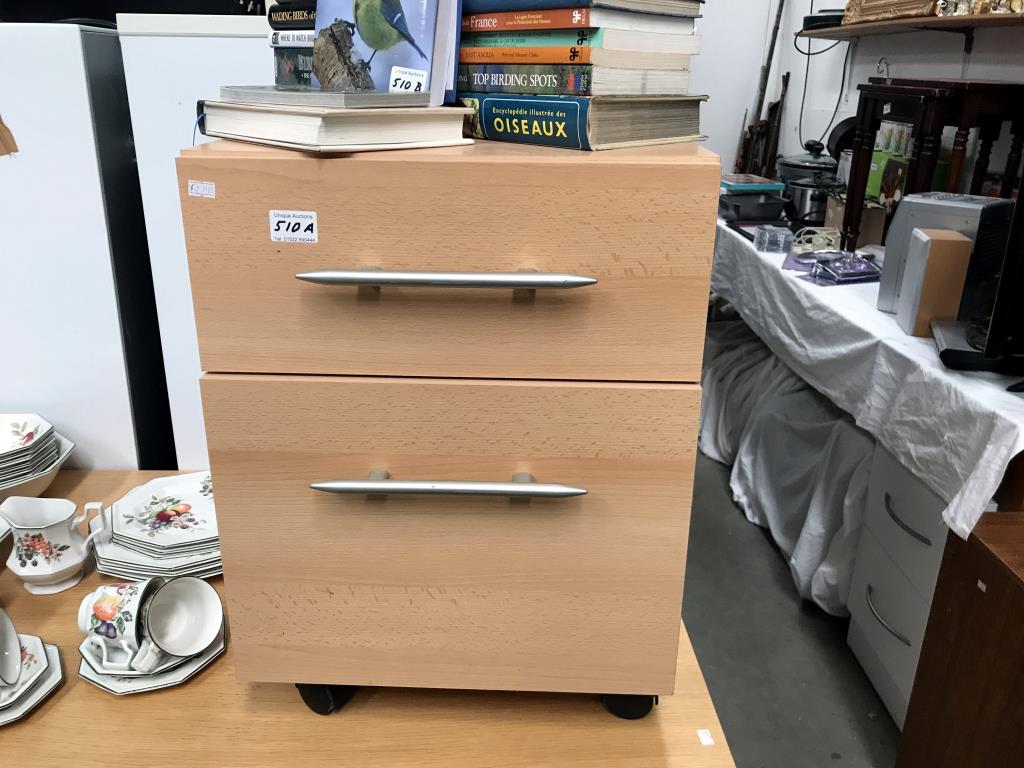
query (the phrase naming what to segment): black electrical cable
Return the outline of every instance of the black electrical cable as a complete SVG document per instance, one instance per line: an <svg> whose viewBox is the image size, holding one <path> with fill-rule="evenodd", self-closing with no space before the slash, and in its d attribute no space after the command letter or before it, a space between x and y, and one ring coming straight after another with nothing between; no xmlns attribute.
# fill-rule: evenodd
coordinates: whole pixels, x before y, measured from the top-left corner
<svg viewBox="0 0 1024 768"><path fill-rule="evenodd" d="M835 106L831 118L822 135L819 141L824 142L828 132L832 127L836 119L843 96L851 49L849 43L844 58L844 62L841 77L840 86Z"/></svg>
<svg viewBox="0 0 1024 768"><path fill-rule="evenodd" d="M830 51L845 41L838 41L824 49L815 52L810 51L810 41L806 52L797 45L798 32L794 34L793 43L795 50L805 56L805 72L803 84L798 123L798 135L801 146L804 146L803 122L811 56L819 55ZM842 97L845 85L846 74L849 60L850 46L847 42L847 47L839 93L834 111L831 120L819 140L823 142L836 117ZM810 7L810 14L814 13L815 0L811 0Z"/></svg>

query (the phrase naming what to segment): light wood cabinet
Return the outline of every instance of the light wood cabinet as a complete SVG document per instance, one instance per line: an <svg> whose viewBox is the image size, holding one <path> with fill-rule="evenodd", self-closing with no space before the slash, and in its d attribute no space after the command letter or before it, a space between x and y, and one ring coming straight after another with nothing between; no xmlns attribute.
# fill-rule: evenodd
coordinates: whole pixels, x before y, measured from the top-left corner
<svg viewBox="0 0 1024 768"><path fill-rule="evenodd" d="M718 179L718 158L690 144L591 154L482 143L467 147L319 159L295 153L216 144L183 153L178 165L204 376L201 386L223 545L226 590L238 676L250 681L669 695L673 691L700 401L699 378ZM402 271L578 274L598 278L587 287L530 291L453 285L362 287L296 281L298 271L371 267ZM317 210L317 243L272 242L269 210ZM471 495L436 495L454 483L513 483L565 486L578 495L522 499L471 489ZM319 492L310 484L364 481L372 477L420 482L418 493ZM212 182L215 197L190 196L188 181Z"/></svg>

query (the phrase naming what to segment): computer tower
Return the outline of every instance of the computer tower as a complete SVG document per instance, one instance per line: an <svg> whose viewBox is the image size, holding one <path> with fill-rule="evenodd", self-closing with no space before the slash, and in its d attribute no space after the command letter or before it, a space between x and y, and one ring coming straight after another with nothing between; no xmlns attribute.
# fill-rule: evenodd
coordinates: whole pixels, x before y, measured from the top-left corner
<svg viewBox="0 0 1024 768"><path fill-rule="evenodd" d="M886 238L886 253L880 281L877 305L879 310L892 313L896 311L912 232L915 228L955 230L972 239L974 243L958 317L964 320L987 316L991 313L1010 230L1014 207L1013 200L940 192L927 192L905 196L897 209Z"/></svg>

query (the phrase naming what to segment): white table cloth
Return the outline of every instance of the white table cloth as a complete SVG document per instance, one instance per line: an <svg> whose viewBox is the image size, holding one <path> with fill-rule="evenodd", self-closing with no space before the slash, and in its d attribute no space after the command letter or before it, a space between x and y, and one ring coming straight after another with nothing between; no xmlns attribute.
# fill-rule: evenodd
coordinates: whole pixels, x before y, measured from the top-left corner
<svg viewBox="0 0 1024 768"><path fill-rule="evenodd" d="M893 316L876 310L877 283L824 287L799 278L800 273L781 270L782 255L757 253L749 241L719 222L711 289L731 303L767 346L803 379L848 414L948 503L943 518L961 537L967 537L997 489L1012 458L1024 449L1024 396L1005 391L1014 378L984 373L960 373L946 369L938 358L933 340L906 336Z"/></svg>

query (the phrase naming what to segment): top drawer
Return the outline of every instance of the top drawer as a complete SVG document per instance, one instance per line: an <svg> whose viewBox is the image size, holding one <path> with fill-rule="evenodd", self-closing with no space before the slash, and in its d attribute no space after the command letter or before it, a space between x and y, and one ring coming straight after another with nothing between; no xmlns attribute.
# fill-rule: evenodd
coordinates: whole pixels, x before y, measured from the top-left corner
<svg viewBox="0 0 1024 768"><path fill-rule="evenodd" d="M214 372L246 372L695 382L699 380L719 178L718 157L690 144L601 153L549 151L507 144L485 143L471 147L367 154L325 159L278 151L188 151L177 161L202 368ZM303 282L295 274L324 270L366 270L513 273L523 270L594 277L598 282L583 287L522 290L457 286L361 288ZM274 242L271 237L270 210L314 211L318 230L315 243ZM211 197L189 195L188 180L213 182Z"/></svg>

